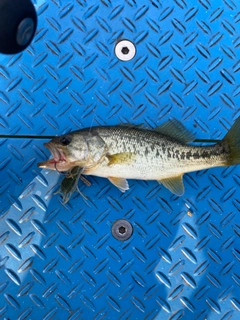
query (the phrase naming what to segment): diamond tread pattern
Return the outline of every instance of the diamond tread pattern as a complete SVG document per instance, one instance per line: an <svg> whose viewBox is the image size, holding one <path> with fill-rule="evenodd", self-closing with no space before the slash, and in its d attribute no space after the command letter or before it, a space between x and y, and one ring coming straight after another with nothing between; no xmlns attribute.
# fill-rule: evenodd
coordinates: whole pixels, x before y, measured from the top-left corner
<svg viewBox="0 0 240 320"><path fill-rule="evenodd" d="M0 318L19 319L147 319L240 319L240 275L239 271L240 251L240 203L239 198L240 172L238 167L214 169L185 175L186 193L179 199L156 182L130 181L130 190L123 195L106 180L92 177L92 187L79 186L90 200L85 202L77 193L66 206L55 193L59 187L60 176L56 173L37 169L36 164L50 156L40 139L1 139L0 224ZM121 122L142 123L152 128L172 117L178 118L200 138L221 139L239 115L240 93L239 5L231 1L184 0L166 1L88 1L36 1L39 20L38 31L32 44L25 52L15 56L0 56L0 134L22 134L53 135L92 125L116 124ZM122 243L112 238L111 227L115 220L123 218L131 222L134 230L132 238ZM135 42L137 53L132 61L120 62L114 54L114 46L120 38Z"/></svg>

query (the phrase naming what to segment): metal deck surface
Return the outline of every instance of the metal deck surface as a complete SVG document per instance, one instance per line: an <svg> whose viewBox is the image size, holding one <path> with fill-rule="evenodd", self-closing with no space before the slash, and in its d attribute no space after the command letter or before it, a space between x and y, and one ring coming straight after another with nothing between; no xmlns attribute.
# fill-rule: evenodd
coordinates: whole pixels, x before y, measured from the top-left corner
<svg viewBox="0 0 240 320"><path fill-rule="evenodd" d="M79 186L91 200L85 201L76 193L67 205L62 205L60 195L52 195L58 188L61 177L57 173L37 169L37 163L48 158L50 153L43 147L44 140L0 139L0 319L147 319L240 319L240 192L240 166L208 170L184 175L186 191L183 197L176 197L156 182L130 181L130 190L123 194L105 179L91 177L92 187ZM221 139L239 115L240 94L240 6L236 0L182 0L74 1L34 1L39 17L38 31L31 46L24 53L14 56L0 56L0 134L13 134L56 135L87 126L114 124L129 122L154 127L175 116L199 137ZM112 222L124 218L133 223L134 235L126 242L117 241L111 234ZM133 60L126 62L119 61L113 52L116 44L121 38L135 42L137 53Z"/></svg>

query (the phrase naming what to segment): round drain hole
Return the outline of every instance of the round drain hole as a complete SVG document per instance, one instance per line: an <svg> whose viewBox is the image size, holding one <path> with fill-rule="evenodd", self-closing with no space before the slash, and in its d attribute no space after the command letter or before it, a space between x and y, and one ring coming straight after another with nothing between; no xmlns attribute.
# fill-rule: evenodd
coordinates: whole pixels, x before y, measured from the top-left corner
<svg viewBox="0 0 240 320"><path fill-rule="evenodd" d="M135 46L131 41L127 40L122 40L117 43L115 47L115 53L118 59L123 61L127 61L132 60L136 53L136 49Z"/></svg>
<svg viewBox="0 0 240 320"><path fill-rule="evenodd" d="M112 226L112 235L118 240L124 241L130 238L132 234L133 230L132 226L127 220L121 219L122 220L117 220Z"/></svg>

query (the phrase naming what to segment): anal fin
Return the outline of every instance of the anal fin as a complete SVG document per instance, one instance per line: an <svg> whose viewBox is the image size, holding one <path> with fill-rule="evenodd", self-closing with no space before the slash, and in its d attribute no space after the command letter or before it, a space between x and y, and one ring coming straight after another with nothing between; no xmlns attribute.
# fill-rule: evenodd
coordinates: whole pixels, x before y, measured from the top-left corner
<svg viewBox="0 0 240 320"><path fill-rule="evenodd" d="M183 178L183 174L173 177L171 177L166 179L158 180L159 183L161 183L168 189L173 193L178 196L182 196L184 193L184 186L182 176Z"/></svg>
<svg viewBox="0 0 240 320"><path fill-rule="evenodd" d="M129 186L127 180L123 178L109 177L108 176L109 181L114 185L122 192L124 193L125 191L129 189Z"/></svg>

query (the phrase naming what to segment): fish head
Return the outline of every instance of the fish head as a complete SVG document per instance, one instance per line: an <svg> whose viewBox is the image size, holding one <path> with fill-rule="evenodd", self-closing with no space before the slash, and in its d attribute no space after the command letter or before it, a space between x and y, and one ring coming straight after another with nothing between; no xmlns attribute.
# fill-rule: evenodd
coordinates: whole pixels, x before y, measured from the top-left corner
<svg viewBox="0 0 240 320"><path fill-rule="evenodd" d="M48 169L57 170L61 172L67 171L76 166L83 168L90 168L98 164L103 155L105 147L105 143L98 135L88 131L81 130L53 138L51 141L44 144L45 147L48 148L52 155L52 158L46 161L39 163L37 167Z"/></svg>

